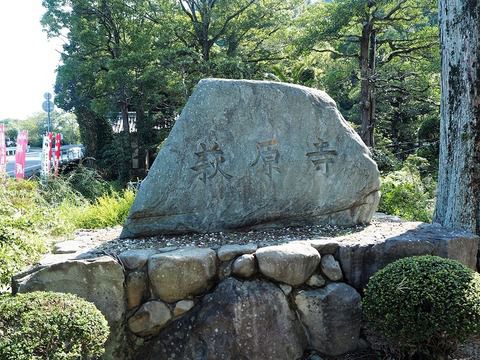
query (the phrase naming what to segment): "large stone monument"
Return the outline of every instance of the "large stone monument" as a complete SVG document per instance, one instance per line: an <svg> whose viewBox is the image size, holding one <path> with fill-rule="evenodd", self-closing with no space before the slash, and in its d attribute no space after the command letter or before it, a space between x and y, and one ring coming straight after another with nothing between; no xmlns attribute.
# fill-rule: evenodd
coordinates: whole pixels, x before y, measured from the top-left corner
<svg viewBox="0 0 480 360"><path fill-rule="evenodd" d="M122 233L122 237L132 237L193 232L211 232L270 227L322 224L351 225L369 222L378 204L379 194L379 172L367 148L339 112L333 100L323 91L290 84L258 81L206 79L199 82L153 165L149 174L142 184Z"/></svg>

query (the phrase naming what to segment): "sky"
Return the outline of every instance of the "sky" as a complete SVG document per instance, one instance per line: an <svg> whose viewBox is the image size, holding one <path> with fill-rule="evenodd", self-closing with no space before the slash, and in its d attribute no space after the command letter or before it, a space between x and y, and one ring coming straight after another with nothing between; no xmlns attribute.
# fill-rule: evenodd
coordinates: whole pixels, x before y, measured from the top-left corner
<svg viewBox="0 0 480 360"><path fill-rule="evenodd" d="M8 118L23 119L35 113L41 112L44 92L52 92L55 81L55 70L60 60L61 41L54 39L48 40L47 35L42 29L40 22L41 17L44 11L40 0L0 0L0 121Z"/></svg>

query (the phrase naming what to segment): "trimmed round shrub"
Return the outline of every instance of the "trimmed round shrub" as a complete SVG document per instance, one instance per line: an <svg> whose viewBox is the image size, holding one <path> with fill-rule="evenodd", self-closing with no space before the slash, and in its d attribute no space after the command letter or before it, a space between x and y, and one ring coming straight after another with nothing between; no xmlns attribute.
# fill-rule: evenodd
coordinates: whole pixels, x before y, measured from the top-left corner
<svg viewBox="0 0 480 360"><path fill-rule="evenodd" d="M50 292L33 292L14 296L8 295L0 296L0 360L17 360L46 359L51 360L84 359L98 359L104 352L103 346L109 334L109 330L107 322L95 305L74 295Z"/></svg>
<svg viewBox="0 0 480 360"><path fill-rule="evenodd" d="M385 337L404 354L417 356L429 359L444 359L469 337L480 332L480 276L459 262L434 256L419 256L406 258L391 263L371 277L365 291L363 306L365 316L374 331Z"/></svg>

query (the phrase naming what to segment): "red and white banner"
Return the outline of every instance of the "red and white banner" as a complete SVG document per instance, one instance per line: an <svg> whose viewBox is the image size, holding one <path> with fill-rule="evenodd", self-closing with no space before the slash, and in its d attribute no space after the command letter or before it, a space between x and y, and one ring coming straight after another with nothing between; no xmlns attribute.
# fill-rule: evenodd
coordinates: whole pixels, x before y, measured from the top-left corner
<svg viewBox="0 0 480 360"><path fill-rule="evenodd" d="M5 125L4 124L0 124L0 174L2 173L6 173L6 166L7 162L6 149Z"/></svg>
<svg viewBox="0 0 480 360"><path fill-rule="evenodd" d="M60 162L61 148L61 134L59 133L56 134L55 143L55 157L54 161L55 171L55 176L58 176L59 166Z"/></svg>
<svg viewBox="0 0 480 360"><path fill-rule="evenodd" d="M50 160L49 158L51 153L51 149L50 136L47 134L43 136L42 156L41 159L41 177L44 181L48 178L50 171Z"/></svg>
<svg viewBox="0 0 480 360"><path fill-rule="evenodd" d="M50 163L52 159L52 150L54 145L53 138L53 133L51 132L48 133L49 141L49 150L48 157ZM50 171L50 168L49 169Z"/></svg>
<svg viewBox="0 0 480 360"><path fill-rule="evenodd" d="M16 179L23 179L25 176L25 162L28 143L28 131L21 131L17 137L17 144L15 158L16 159L15 174Z"/></svg>

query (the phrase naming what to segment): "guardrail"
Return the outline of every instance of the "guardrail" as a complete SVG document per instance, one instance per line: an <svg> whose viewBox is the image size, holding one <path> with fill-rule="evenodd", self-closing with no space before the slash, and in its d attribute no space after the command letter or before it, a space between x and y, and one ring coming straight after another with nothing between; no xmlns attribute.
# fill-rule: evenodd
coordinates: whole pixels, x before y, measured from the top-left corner
<svg viewBox="0 0 480 360"><path fill-rule="evenodd" d="M69 162L72 161L80 159L84 157L83 148L81 147L73 147L71 148L65 149L61 149L60 162L61 163Z"/></svg>
<svg viewBox="0 0 480 360"><path fill-rule="evenodd" d="M67 160L75 160L80 158L83 157L83 151L82 147L72 147L74 148L62 149L61 150L61 161L63 161L65 156L67 157ZM11 156L15 155L16 151L16 147L8 147L7 146L6 151L7 156ZM28 148L27 153L30 152Z"/></svg>
<svg viewBox="0 0 480 360"><path fill-rule="evenodd" d="M84 158L84 150L83 146L70 145L66 145L66 148L61 148L60 164L64 164ZM25 167L25 177L27 178L39 173L41 166L41 152L35 152L38 154L39 160L37 164L31 165ZM7 175L13 177L14 175L14 170L8 170ZM53 159L54 153L52 153L52 168L53 166Z"/></svg>

